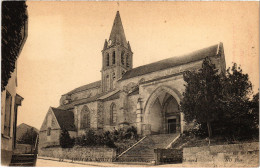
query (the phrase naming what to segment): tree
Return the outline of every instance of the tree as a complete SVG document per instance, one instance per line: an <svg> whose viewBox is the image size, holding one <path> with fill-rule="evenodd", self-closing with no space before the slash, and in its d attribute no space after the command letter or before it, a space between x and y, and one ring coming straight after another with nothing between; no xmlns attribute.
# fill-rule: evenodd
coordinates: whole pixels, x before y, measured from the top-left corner
<svg viewBox="0 0 260 168"><path fill-rule="evenodd" d="M202 64L202 68L197 71L187 72L183 73L184 81L186 82L184 96L181 102L181 107L187 122L191 122L194 121L200 124L200 129L203 129L206 124L207 126L207 131L210 139L212 135L212 129L215 135L216 134L228 137L232 137L233 139L249 137L255 134L258 130L258 120L259 114L258 110L259 96L257 93L251 101L250 96L252 92L252 85L248 78L248 74L244 74L241 68L234 63L232 67L228 68L225 75L219 73L215 67L208 58L205 58Z"/></svg>
<svg viewBox="0 0 260 168"><path fill-rule="evenodd" d="M66 129L62 129L62 131L60 135L60 146L63 148L70 148L74 146L74 139L71 138L68 131Z"/></svg>
<svg viewBox="0 0 260 168"><path fill-rule="evenodd" d="M221 87L220 76L214 64L212 64L209 58L205 58L202 64L202 68L197 71L188 71L183 74L184 80L186 82L185 87L185 91L183 94L183 99L181 102L181 108L184 114L186 122L191 122L195 120L198 123L203 124L207 124L209 139L212 135L211 122L218 120L218 113L220 112L219 105L222 102L218 101L221 96Z"/></svg>
<svg viewBox="0 0 260 168"><path fill-rule="evenodd" d="M2 74L1 87L1 91L3 91L8 82L9 78L11 77L11 73L14 71L17 58L23 46L22 46L25 41L26 37L26 35L22 32L28 30L25 30L25 25L27 21L27 7L25 3L25 1L3 1L2 4L2 28L1 26L2 34L1 38L2 50L1 54L2 56L2 62L1 60L2 69L1 76ZM23 32L26 33L28 32Z"/></svg>
<svg viewBox="0 0 260 168"><path fill-rule="evenodd" d="M259 92L257 93L253 96L252 102L251 100L250 111L251 109L250 113L252 114L253 118L254 127L257 128L259 127Z"/></svg>
<svg viewBox="0 0 260 168"><path fill-rule="evenodd" d="M31 129L27 129L26 133L23 134L17 141L17 143L22 144L28 144L33 145L35 144L38 133L32 128Z"/></svg>
<svg viewBox="0 0 260 168"><path fill-rule="evenodd" d="M252 136L254 128L254 116L251 112L252 107L254 103L249 99L252 93L252 84L249 80L248 74L243 73L242 68L235 63L234 62L232 67L227 69L226 75L222 77L222 84L223 88L222 95L223 93L222 102L223 108L221 116L221 124L218 124L218 128L220 128L222 134L233 138L233 140L244 137L247 138Z"/></svg>

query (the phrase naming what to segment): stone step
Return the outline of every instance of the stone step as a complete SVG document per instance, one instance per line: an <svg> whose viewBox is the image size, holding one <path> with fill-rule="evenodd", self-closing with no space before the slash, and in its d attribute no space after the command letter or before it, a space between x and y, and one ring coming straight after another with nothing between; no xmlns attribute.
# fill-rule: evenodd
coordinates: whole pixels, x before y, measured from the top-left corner
<svg viewBox="0 0 260 168"><path fill-rule="evenodd" d="M33 166L35 158L34 159L34 154L15 154L17 155L13 155L12 158L10 166Z"/></svg>
<svg viewBox="0 0 260 168"><path fill-rule="evenodd" d="M164 148L170 144L178 135L179 134L160 134L158 135L150 135L145 138L145 139L135 146L118 158L118 162L124 161L133 162L149 162L154 161L154 149L159 148Z"/></svg>
<svg viewBox="0 0 260 168"><path fill-rule="evenodd" d="M18 167L23 166L23 167L30 166L34 166L34 162L22 162L18 163L12 163L8 166L20 166Z"/></svg>

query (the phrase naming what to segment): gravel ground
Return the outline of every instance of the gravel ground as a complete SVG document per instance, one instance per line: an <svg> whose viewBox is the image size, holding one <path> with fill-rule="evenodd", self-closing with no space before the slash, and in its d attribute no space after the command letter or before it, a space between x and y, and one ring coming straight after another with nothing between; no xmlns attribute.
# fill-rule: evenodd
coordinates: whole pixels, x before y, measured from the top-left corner
<svg viewBox="0 0 260 168"><path fill-rule="evenodd" d="M36 163L36 167L182 167L182 164L175 164L159 165L153 166L155 165L149 165L131 164L124 164L114 163L96 162L83 162L77 161L72 163L71 160L65 160L61 162L57 159L53 159L40 157L41 158L38 158Z"/></svg>

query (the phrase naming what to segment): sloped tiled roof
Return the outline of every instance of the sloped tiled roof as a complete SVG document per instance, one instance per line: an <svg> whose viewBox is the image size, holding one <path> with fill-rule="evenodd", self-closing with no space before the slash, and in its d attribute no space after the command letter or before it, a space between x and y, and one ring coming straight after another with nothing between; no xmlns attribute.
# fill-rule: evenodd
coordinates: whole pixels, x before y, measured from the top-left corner
<svg viewBox="0 0 260 168"><path fill-rule="evenodd" d="M216 54L218 50L218 44L199 50L195 51L189 54L184 55L179 57L173 57L156 62L138 67L137 67L126 72L122 78L119 80L123 80L150 73L177 66L200 60L208 56L210 57L212 56L216 56Z"/></svg>
<svg viewBox="0 0 260 168"><path fill-rule="evenodd" d="M75 105L78 105L88 103L95 101L97 101L100 97L110 93L111 92L105 92L101 93L89 98L79 99L72 102L68 104L59 106L58 108L61 109L65 109L63 110L67 109L71 109L74 108Z"/></svg>
<svg viewBox="0 0 260 168"><path fill-rule="evenodd" d="M67 94L71 94L83 91L89 89L99 87L101 86L101 80L88 84L84 85L74 89L71 91L65 94L66 95Z"/></svg>
<svg viewBox="0 0 260 168"><path fill-rule="evenodd" d="M62 128L60 129L65 129L69 131L75 131L76 129L75 130L74 119L74 113L72 111L64 110L57 108L55 108L51 107L57 120L59 125Z"/></svg>
<svg viewBox="0 0 260 168"><path fill-rule="evenodd" d="M120 92L118 91L113 94L103 99L102 101L106 101L118 99L120 98Z"/></svg>

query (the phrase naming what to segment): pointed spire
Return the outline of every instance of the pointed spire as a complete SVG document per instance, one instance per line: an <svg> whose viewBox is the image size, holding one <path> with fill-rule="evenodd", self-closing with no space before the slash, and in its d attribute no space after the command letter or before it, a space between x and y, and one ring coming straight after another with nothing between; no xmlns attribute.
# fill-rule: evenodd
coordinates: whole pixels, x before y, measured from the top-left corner
<svg viewBox="0 0 260 168"><path fill-rule="evenodd" d="M119 43L125 47L127 47L127 43L126 38L125 36L123 27L119 12L120 11L117 11L116 16L114 20L113 26L110 34L109 40L111 40L112 44Z"/></svg>
<svg viewBox="0 0 260 168"><path fill-rule="evenodd" d="M131 47L129 41L128 42L128 48L132 53Z"/></svg>

